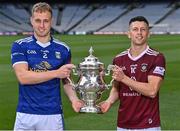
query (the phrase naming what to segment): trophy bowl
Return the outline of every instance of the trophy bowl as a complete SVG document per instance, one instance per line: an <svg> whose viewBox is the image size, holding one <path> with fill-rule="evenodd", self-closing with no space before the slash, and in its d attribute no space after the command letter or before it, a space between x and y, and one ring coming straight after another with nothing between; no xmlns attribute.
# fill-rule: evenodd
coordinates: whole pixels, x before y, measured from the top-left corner
<svg viewBox="0 0 180 131"><path fill-rule="evenodd" d="M101 97L102 93L112 85L112 81L114 80L111 80L110 84L107 85L104 80L104 76L107 75L109 75L113 65L108 66L108 70L107 74L106 71L104 67L104 64L99 61L98 58L92 55L93 51L93 50L92 46L89 50L89 56L84 58L84 61L79 64L74 70L73 68L73 75L77 75L79 77L78 80L77 84L74 83L68 78L73 87L79 95L80 99L84 101L85 105L80 110L81 113L102 113L100 108L97 104L97 102Z"/></svg>

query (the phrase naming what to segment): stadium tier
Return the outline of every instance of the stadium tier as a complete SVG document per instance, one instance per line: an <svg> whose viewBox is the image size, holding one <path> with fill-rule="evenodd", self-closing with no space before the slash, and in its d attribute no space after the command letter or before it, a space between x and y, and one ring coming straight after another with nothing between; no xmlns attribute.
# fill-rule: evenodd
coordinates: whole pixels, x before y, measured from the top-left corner
<svg viewBox="0 0 180 131"><path fill-rule="evenodd" d="M142 2L135 1L137 2L120 2L104 3L100 2L92 3L50 3L53 8L53 16L54 18L52 31L57 33L66 34L124 34L127 30L128 22L131 17L138 15L142 15L146 17L150 22L151 28L151 32L155 34L180 34L180 21L179 14L180 16L179 1L148 2ZM32 33L32 28L29 19L31 13L31 9L32 3L2 3L0 6L0 34L21 34Z"/></svg>

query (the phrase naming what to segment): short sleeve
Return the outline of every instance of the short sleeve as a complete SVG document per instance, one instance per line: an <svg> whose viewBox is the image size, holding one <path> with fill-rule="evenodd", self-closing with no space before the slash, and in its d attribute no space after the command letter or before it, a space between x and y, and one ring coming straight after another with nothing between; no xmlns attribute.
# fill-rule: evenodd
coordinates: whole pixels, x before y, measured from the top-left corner
<svg viewBox="0 0 180 131"><path fill-rule="evenodd" d="M154 62L150 70L149 75L159 76L160 77L164 78L165 74L166 64L165 66L166 63L165 58L163 54L159 54L154 61Z"/></svg>
<svg viewBox="0 0 180 131"><path fill-rule="evenodd" d="M25 52L20 45L21 44L19 44L15 42L16 43L13 43L11 50L11 61L13 66L18 63L27 63L27 58Z"/></svg>

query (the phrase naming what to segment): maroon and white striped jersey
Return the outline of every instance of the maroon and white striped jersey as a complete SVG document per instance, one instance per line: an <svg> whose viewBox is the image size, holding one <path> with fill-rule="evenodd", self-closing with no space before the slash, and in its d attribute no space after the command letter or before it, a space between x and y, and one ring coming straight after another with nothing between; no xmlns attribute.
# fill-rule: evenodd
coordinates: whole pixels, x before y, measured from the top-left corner
<svg viewBox="0 0 180 131"><path fill-rule="evenodd" d="M159 91L155 98L151 98L143 95L131 89L132 88L120 82L119 85L120 85L119 92L120 104L118 112L118 117L117 126L121 128L139 129L144 128L156 127L160 126L160 122L159 101ZM165 72L165 58L162 53L160 53L147 46L146 50L139 55L138 57L134 58L130 55L129 49L121 53L114 58L113 63L113 64L123 68L124 73L131 78L137 81L142 82L148 82L148 77L149 75L158 76L164 78Z"/></svg>

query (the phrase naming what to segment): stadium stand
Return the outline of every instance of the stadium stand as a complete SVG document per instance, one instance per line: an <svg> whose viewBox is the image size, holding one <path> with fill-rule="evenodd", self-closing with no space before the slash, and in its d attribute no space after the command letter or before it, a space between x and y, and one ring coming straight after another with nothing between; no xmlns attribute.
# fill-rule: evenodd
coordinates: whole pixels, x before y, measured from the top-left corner
<svg viewBox="0 0 180 131"><path fill-rule="evenodd" d="M72 30L70 29L81 22L79 21L82 21L84 17L88 15L88 14L91 10L87 7L85 6L87 5L66 5L61 8L63 9L58 11L62 11L62 15L60 24L53 24L53 26L55 29L56 30L59 32L66 32L68 30Z"/></svg>
<svg viewBox="0 0 180 131"><path fill-rule="evenodd" d="M138 1L128 2L130 1L122 2L115 2L108 3L104 2L94 2L84 3L79 1L78 3L69 3L62 1L62 3L50 3L53 8L53 15L54 19L52 27L53 27L52 31L57 33L76 34L118 34L116 33L122 34L127 31L128 22L131 17L138 15L142 15L146 17L150 22L151 28L151 32L157 34L180 34L180 17L179 19L180 11L180 2L176 0L172 1L167 1L165 0L160 2L156 2L152 1L150 2L145 0L143 1ZM32 28L29 19L31 10L32 3L14 3L10 2L8 3L4 3L0 5L0 32L1 34L9 32L24 33L28 32L32 33Z"/></svg>

